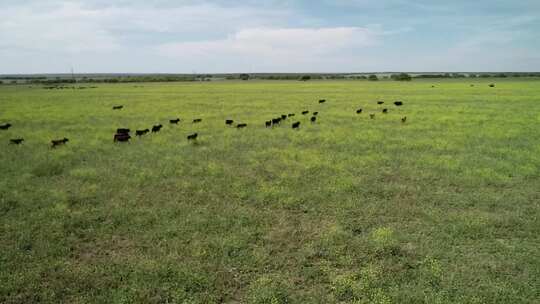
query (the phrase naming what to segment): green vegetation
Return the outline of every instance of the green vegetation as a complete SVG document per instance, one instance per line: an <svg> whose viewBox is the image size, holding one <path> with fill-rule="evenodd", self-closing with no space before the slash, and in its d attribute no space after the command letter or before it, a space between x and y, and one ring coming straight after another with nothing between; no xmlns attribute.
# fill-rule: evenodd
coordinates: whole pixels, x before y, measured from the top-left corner
<svg viewBox="0 0 540 304"><path fill-rule="evenodd" d="M83 83L137 83L160 82L183 82L206 81L235 80L300 80L304 81L311 80L370 80L375 81L380 79L411 80L416 78L420 79L473 78L505 78L509 77L540 78L540 73L528 73L508 72L505 73L408 73L351 74L347 73L322 74L318 73L308 74L286 73L222 74L89 74L77 75L65 74L43 75L24 75L12 76L8 75L0 76L0 84L40 84L53 85Z"/></svg>
<svg viewBox="0 0 540 304"><path fill-rule="evenodd" d="M538 303L540 280L540 81L522 79L469 79L397 81L298 81L298 75L294 81L198 82L127 84L99 84L92 90L45 90L40 86L0 86L0 123L11 122L14 127L0 133L0 303ZM127 144L112 144L115 128L145 129L161 121L165 129ZM264 120L292 112L302 124L300 130L292 131L289 120L284 126L266 130ZM50 150L48 141L66 136L71 140L66 146ZM228 118L249 124L246 129L227 128L223 121ZM298 115L304 109L320 112L317 124L309 124L309 116ZM22 146L8 145L9 138L25 137ZM186 134L200 132L197 143L187 143ZM174 127L165 122L178 116L184 121ZM186 122L194 118L204 119L199 125ZM123 111L110 110L116 104L124 105ZM394 100L403 100L404 106L394 107ZM386 115L379 112L384 106L390 110ZM378 113L372 121L367 114ZM376 100L387 102L378 107Z"/></svg>
<svg viewBox="0 0 540 304"><path fill-rule="evenodd" d="M250 75L248 74L240 74L239 77L239 79L246 81L250 79Z"/></svg>
<svg viewBox="0 0 540 304"><path fill-rule="evenodd" d="M411 75L410 75L406 73L398 73L400 74L395 74L391 75L391 79L398 81L411 81L412 79Z"/></svg>

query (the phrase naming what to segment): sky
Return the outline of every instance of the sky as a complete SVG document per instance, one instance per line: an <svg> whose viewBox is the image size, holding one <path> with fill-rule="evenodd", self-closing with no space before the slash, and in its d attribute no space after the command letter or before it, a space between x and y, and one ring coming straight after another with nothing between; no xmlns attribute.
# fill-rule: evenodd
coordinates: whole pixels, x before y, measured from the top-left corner
<svg viewBox="0 0 540 304"><path fill-rule="evenodd" d="M0 0L0 74L65 73L73 68L76 73L218 73L295 72L299 73L362 72L465 72L469 71L500 72L507 71L540 72L540 0L296 0L247 0L241 1L227 0L78 0Z"/></svg>

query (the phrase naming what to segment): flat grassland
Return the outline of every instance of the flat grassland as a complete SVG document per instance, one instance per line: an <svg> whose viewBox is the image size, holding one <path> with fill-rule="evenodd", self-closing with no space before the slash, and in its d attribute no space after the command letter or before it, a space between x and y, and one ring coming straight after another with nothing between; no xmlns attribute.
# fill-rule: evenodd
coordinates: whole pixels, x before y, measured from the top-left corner
<svg viewBox="0 0 540 304"><path fill-rule="evenodd" d="M0 124L11 122L12 128L0 131L0 303L504 303L539 303L540 276L540 80L469 80L454 81L372 82L348 81L318 82L228 82L100 85L92 90L45 90L38 86L0 86ZM115 128L145 129L157 123L165 125L160 133L132 139L131 143L112 143ZM263 122L280 114L296 113L280 127L266 129ZM49 140L66 137L71 140L64 146L51 150ZM249 124L244 130L225 126L225 118ZM318 122L312 125L301 110L319 111ZM185 137L195 131L200 135L196 143L187 141ZM24 137L23 145L9 145L10 138ZM293 121L301 121L300 131L290 129ZM176 127L167 120L180 117L183 121ZM112 111L112 105L125 105L123 110ZM403 100L404 107L393 106L394 100ZM201 124L191 124L193 118L202 118Z"/></svg>

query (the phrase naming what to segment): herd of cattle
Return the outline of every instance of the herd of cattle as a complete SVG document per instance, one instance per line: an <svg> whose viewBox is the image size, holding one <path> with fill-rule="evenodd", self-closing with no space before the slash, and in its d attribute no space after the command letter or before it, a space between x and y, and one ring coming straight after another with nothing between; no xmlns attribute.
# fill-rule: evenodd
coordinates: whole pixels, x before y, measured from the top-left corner
<svg viewBox="0 0 540 304"><path fill-rule="evenodd" d="M113 138L114 142L129 142L131 138L131 130L128 128L118 128L115 133ZM265 128L271 128L281 125L285 120L295 116L293 112L288 114L283 114L269 120L265 121ZM158 133L163 128L163 124L153 125L151 129L135 130L135 135L140 138L148 133ZM65 144L70 140L67 138L60 139L55 139L51 140L51 149ZM24 138L17 138L13 139L10 139L10 144L18 145L24 143ZM199 133L192 133L187 136L187 141L192 141L197 139ZM319 112L313 112L309 122L316 123ZM7 130L11 128L13 124L7 123L0 125L0 130ZM301 122L297 121L292 123L292 129L299 129ZM170 124L177 124L181 122L180 118L168 120ZM231 119L227 119L224 123L228 126L233 126L235 121ZM241 129L247 127L247 123L237 123L236 128ZM111 107L114 110L120 110L124 108L123 104ZM195 124L202 122L202 118L192 119L192 123ZM403 101L395 101L394 106L403 106ZM308 115L310 111L308 109L301 112L302 115ZM361 114L364 110L360 108L356 110L356 114ZM381 112L385 114L389 113L387 108L383 108ZM401 118L401 122L405 124L407 117L405 116ZM375 113L370 113L369 115L371 119L375 118ZM327 101L324 99L319 100L319 104L323 104ZM383 105L384 101L377 101L377 105Z"/></svg>

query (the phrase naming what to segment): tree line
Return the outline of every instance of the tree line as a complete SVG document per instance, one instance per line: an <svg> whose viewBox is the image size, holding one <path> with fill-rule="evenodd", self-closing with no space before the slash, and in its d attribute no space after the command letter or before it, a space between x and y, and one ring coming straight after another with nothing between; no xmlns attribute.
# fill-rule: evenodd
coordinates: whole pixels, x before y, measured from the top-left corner
<svg viewBox="0 0 540 304"><path fill-rule="evenodd" d="M240 80L244 81L253 80L296 80L300 81L321 80L361 80L374 81L383 80L410 81L414 79L433 79L456 78L497 78L520 77L540 77L540 72L530 73L508 72L506 73L428 73L420 74L398 73L376 74L281 74L249 74L245 73L237 74L208 74L186 75L137 75L105 76L101 75L95 76L58 76L54 77L40 76L0 76L0 84L47 84L94 83L131 83L154 82L187 82L200 81L223 80Z"/></svg>

